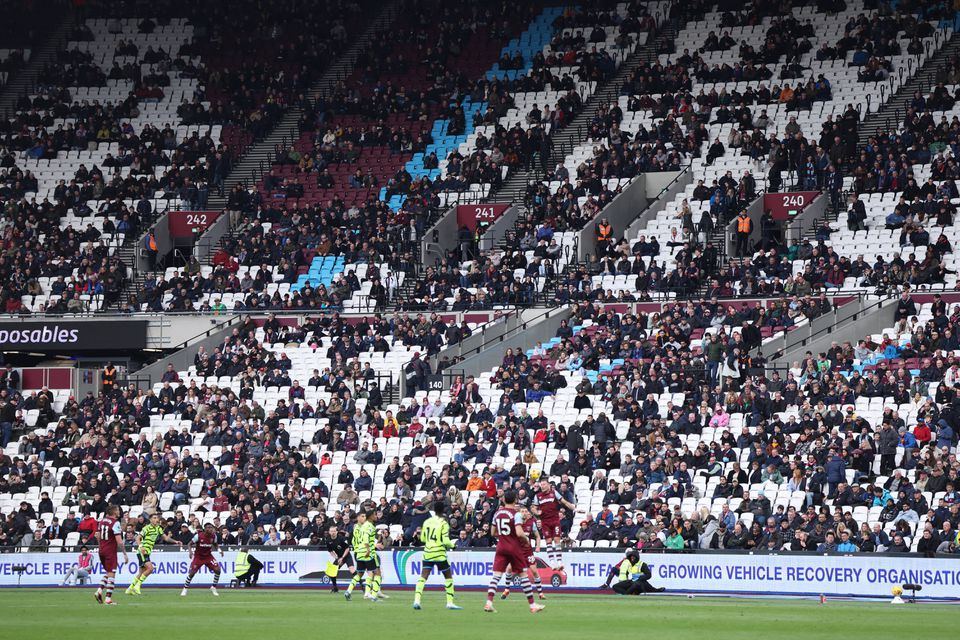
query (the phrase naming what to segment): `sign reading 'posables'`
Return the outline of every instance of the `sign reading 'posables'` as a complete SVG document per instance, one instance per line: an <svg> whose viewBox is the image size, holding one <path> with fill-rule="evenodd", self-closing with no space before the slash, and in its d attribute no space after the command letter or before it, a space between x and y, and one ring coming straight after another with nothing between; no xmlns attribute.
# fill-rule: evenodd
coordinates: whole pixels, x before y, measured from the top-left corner
<svg viewBox="0 0 960 640"><path fill-rule="evenodd" d="M147 321L107 321L99 319L87 321L63 321L0 323L0 351L37 351L46 352L100 350L110 350L125 351L143 349L146 345Z"/></svg>

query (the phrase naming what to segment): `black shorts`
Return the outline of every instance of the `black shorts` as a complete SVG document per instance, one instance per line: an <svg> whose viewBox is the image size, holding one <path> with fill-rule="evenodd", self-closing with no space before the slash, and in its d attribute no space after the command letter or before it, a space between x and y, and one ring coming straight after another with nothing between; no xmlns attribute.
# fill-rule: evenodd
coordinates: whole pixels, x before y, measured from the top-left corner
<svg viewBox="0 0 960 640"><path fill-rule="evenodd" d="M379 557L375 554L371 559L367 560L357 560L356 565L358 572L371 571L376 570L380 568Z"/></svg>
<svg viewBox="0 0 960 640"><path fill-rule="evenodd" d="M448 559L442 560L423 560L422 565L422 569L436 569L436 571L441 573L446 572L450 570L450 565Z"/></svg>
<svg viewBox="0 0 960 640"><path fill-rule="evenodd" d="M350 567L355 566L354 558L352 553L347 553L344 557L342 563L339 565L345 567Z"/></svg>
<svg viewBox="0 0 960 640"><path fill-rule="evenodd" d="M144 567L146 563L151 562L150 553L144 554L137 552L137 561L140 568Z"/></svg>

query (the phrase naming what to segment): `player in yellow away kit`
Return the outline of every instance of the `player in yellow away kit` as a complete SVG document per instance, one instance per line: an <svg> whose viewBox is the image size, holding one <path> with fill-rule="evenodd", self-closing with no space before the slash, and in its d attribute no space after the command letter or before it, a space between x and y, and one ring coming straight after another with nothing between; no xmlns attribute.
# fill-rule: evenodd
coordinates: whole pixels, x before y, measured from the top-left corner
<svg viewBox="0 0 960 640"><path fill-rule="evenodd" d="M150 517L149 521L141 530L137 537L137 558L139 566L139 570L131 584L126 590L127 595L141 595L140 587L154 569L154 565L151 559L151 553L156 543L161 539L170 544L182 545L180 542L165 533L161 524L161 516L157 513L153 513Z"/></svg>
<svg viewBox="0 0 960 640"><path fill-rule="evenodd" d="M381 573L377 548L375 520L376 513L373 509L360 513L353 531L352 544L356 561L357 570L344 594L348 602L352 597L352 592L361 579L365 579L364 598L375 602L382 598L388 598L381 591Z"/></svg>
<svg viewBox="0 0 960 640"><path fill-rule="evenodd" d="M423 560L422 568L420 577L416 585L413 607L416 611L421 609L421 598L427 579L435 567L443 575L447 602L446 608L450 610L462 610L454 602L454 583L450 566L447 556L447 551L454 548L454 544L449 537L449 525L444 516L445 504L439 500L434 503L433 510L435 515L424 522L421 528L420 538L424 545Z"/></svg>

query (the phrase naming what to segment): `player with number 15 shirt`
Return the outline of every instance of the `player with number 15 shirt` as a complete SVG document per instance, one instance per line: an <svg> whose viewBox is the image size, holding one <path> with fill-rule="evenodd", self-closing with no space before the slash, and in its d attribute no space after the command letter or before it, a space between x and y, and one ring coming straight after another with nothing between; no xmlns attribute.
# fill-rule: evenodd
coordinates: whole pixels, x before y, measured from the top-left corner
<svg viewBox="0 0 960 640"><path fill-rule="evenodd" d="M508 489L503 492L502 504L492 518L492 530L498 537L493 565L493 574L488 585L487 598L484 608L485 612L496 613L493 604L499 582L509 567L520 577L521 586L528 602L532 614L543 610L543 606L534 602L532 588L527 577L529 539L523 528L523 517L518 510L516 490Z"/></svg>
<svg viewBox="0 0 960 640"><path fill-rule="evenodd" d="M492 530L498 536L493 567L494 572L505 572L509 565L516 574L522 571L527 567L527 552L521 539L517 536L516 527L524 525L522 515L515 509L507 507L501 507L494 515L492 521Z"/></svg>

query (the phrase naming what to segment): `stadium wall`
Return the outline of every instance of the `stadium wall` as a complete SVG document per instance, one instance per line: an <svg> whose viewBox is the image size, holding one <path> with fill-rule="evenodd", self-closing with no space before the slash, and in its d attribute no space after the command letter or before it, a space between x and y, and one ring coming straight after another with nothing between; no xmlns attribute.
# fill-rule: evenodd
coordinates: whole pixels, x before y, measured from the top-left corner
<svg viewBox="0 0 960 640"><path fill-rule="evenodd" d="M830 203L829 194L821 193L797 213L784 228L784 239L788 247L795 240L801 240L810 230L815 228L818 220L823 218ZM778 196L788 196L799 197L793 194L774 194Z"/></svg>
<svg viewBox="0 0 960 640"><path fill-rule="evenodd" d="M149 381L150 385L159 382L168 364L173 364L175 369L179 371L186 370L191 366L200 346L202 346L210 353L222 344L224 339L237 327L241 328L249 318L244 316L236 315L199 318L205 323L198 327L198 331L188 339L178 345L178 350L137 371L134 376L143 381Z"/></svg>
<svg viewBox="0 0 960 640"><path fill-rule="evenodd" d="M717 553L679 554L649 553L641 557L651 567L653 584L675 593L766 596L808 596L889 598L892 587L915 582L924 587L918 595L925 599L957 599L960 585L960 558L865 554L845 555ZM260 586L320 586L328 582L325 571L329 554L321 550L263 550L250 550L265 565L260 577ZM56 586L75 560L76 553L49 552L0 554L0 586ZM620 552L565 552L565 572L556 572L540 559L537 564L543 582L555 587L594 589L604 582L608 571L623 558ZM492 573L493 551L451 551L450 562L458 587L485 588ZM380 552L384 587L401 587L415 584L422 565L421 550L400 549ZM156 569L147 586L180 586L186 577L189 560L186 552L153 552ZM132 554L129 562L120 565L117 584L128 584L138 567ZM224 583L233 575L235 554L231 551L218 559L225 573ZM95 584L101 574L100 563L95 560L91 579ZM196 583L203 585L209 573L205 568ZM14 566L23 567L22 576L14 572Z"/></svg>
<svg viewBox="0 0 960 640"><path fill-rule="evenodd" d="M640 174L633 179L612 201L587 223L583 227L578 233L577 260L585 263L596 250L596 225L603 219L607 219L613 228L613 234L615 238L620 237L624 231L639 214L646 209L648 204L647 191L648 174Z"/></svg>
<svg viewBox="0 0 960 640"><path fill-rule="evenodd" d="M771 364L790 366L803 357L807 351L816 354L828 351L834 341L840 344L848 341L855 344L866 335L879 334L894 324L897 298L874 299L861 297L842 306L833 313L816 319L807 326L785 334L782 341L777 341L764 346L764 351L769 354L775 349L781 350L780 355L771 359Z"/></svg>
<svg viewBox="0 0 960 640"><path fill-rule="evenodd" d="M485 229L478 242L479 250L484 251L488 251L494 248L504 240L509 232L513 230L520 216L525 213L524 209L518 206L511 206L496 220ZM456 214L454 210L454 218Z"/></svg>
<svg viewBox="0 0 960 640"><path fill-rule="evenodd" d="M455 247L457 243L458 225L457 227L456 205L452 205L440 218L436 223L425 232L421 244L421 253L423 265L430 266L434 260L442 259L446 255L446 251Z"/></svg>
<svg viewBox="0 0 960 640"><path fill-rule="evenodd" d="M500 365L507 349L522 350L524 345L534 345L538 342L547 342L555 336L562 320L568 320L573 316L569 307L555 307L545 311L537 310L530 310L522 316L523 322L513 329L498 335L496 340L486 340L472 355L467 351L463 360L450 367L446 373L465 375L477 375L495 368Z"/></svg>
<svg viewBox="0 0 960 640"><path fill-rule="evenodd" d="M693 173L690 167L686 166L679 172L668 172L647 174L646 188L647 206L629 225L622 235L631 240L643 232L649 222L655 219L671 205L678 194L684 191L688 185L692 183ZM661 185L661 176L666 177L668 174L674 176L662 186L659 191L654 191L655 188Z"/></svg>

